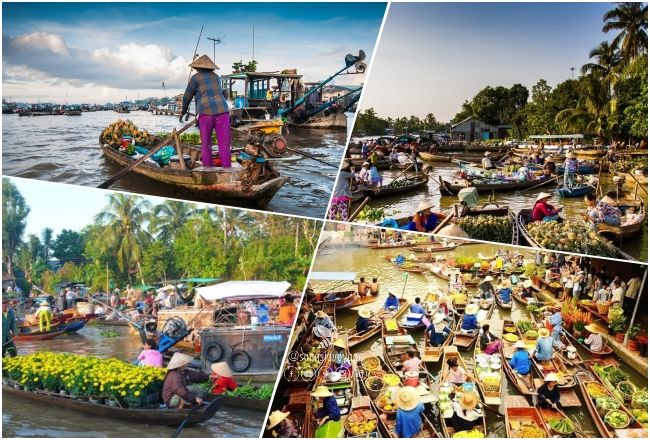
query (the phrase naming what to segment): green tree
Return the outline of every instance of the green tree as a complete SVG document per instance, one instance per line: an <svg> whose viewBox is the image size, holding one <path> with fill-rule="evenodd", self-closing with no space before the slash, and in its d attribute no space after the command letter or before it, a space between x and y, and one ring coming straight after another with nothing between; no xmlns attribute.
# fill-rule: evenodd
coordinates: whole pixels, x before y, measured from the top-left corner
<svg viewBox="0 0 650 440"><path fill-rule="evenodd" d="M173 265L173 255L170 246L164 242L159 240L154 242L143 251L142 272L144 278L149 281L166 281L172 275Z"/></svg>
<svg viewBox="0 0 650 440"><path fill-rule="evenodd" d="M155 206L153 210L153 216L149 224L150 233L164 242L170 242L175 232L195 213L196 205L191 203L168 200Z"/></svg>
<svg viewBox="0 0 650 440"><path fill-rule="evenodd" d="M647 126L648 118L647 93L648 87L648 56L645 54L636 59L622 70L620 77L615 85L614 90L618 105L617 121L619 130L618 135L620 139L627 141L629 137L640 139L647 138L648 132Z"/></svg>
<svg viewBox="0 0 650 440"><path fill-rule="evenodd" d="M83 261L84 243L84 239L82 235L74 230L64 229L57 236L52 245L52 252L53 256L63 263L73 261L78 263Z"/></svg>
<svg viewBox="0 0 650 440"><path fill-rule="evenodd" d="M52 246L53 236L53 232L52 228L47 227L42 230L41 240L42 242L44 259L47 261L49 259Z"/></svg>
<svg viewBox="0 0 650 440"><path fill-rule="evenodd" d="M383 135L388 127L388 123L377 116L376 112L372 107L357 115L353 132L356 135Z"/></svg>
<svg viewBox="0 0 650 440"><path fill-rule="evenodd" d="M13 260L19 247L22 242L22 238L26 227L26 220L30 210L23 197L20 193L15 185L9 179L3 178L2 185L2 254L3 262L9 275L13 276Z"/></svg>
<svg viewBox="0 0 650 440"><path fill-rule="evenodd" d="M600 77L609 79L614 70L620 65L621 61L620 53L617 46L607 41L602 41L598 46L590 51L589 56L590 59L595 59L595 62L586 63L581 69L582 74L584 75L592 73Z"/></svg>
<svg viewBox="0 0 650 440"><path fill-rule="evenodd" d="M647 51L648 43L647 26L648 28L648 13L647 4L639 2L621 2L613 9L605 13L603 19L605 23L603 27L603 32L618 31L618 33L612 42L615 46L619 47L624 61L629 62Z"/></svg>

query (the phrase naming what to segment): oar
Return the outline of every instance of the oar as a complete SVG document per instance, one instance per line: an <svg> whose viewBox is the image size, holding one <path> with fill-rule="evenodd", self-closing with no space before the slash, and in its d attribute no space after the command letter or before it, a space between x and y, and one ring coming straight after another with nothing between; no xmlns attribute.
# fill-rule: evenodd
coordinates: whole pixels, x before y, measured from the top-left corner
<svg viewBox="0 0 650 440"><path fill-rule="evenodd" d="M524 189L525 190L517 191L516 190L515 195L520 195L525 192L533 189L538 188L551 182L558 179L559 176L556 176L552 178L532 187Z"/></svg>
<svg viewBox="0 0 650 440"><path fill-rule="evenodd" d="M632 172L630 172L628 173L642 190L648 194L648 190L642 185L638 182L638 181L634 176Z"/></svg>
<svg viewBox="0 0 650 440"><path fill-rule="evenodd" d="M163 147L168 144L173 140L175 135L179 135L196 124L196 119L193 120L179 130L174 132L153 148L146 154L139 158L99 185L97 188L106 189L130 172L137 166L139 165L149 158Z"/></svg>
<svg viewBox="0 0 650 440"><path fill-rule="evenodd" d="M186 417L180 424L171 436L171 438L177 438L180 434L188 422L191 417L201 405L194 405L188 415ZM216 399L207 406L209 406L213 404L219 400L220 399Z"/></svg>
<svg viewBox="0 0 650 440"><path fill-rule="evenodd" d="M450 214L441 221L432 232L432 234L435 234L439 232L455 215L455 214L452 210L452 213Z"/></svg>
<svg viewBox="0 0 650 440"><path fill-rule="evenodd" d="M367 196L347 220L348 222L352 222L359 214L363 209L372 199L370 196Z"/></svg>
<svg viewBox="0 0 650 440"><path fill-rule="evenodd" d="M328 166L338 169L340 165L335 165L317 158L314 156L307 153L303 152L300 151L287 146L286 149L295 153L299 154L316 161Z"/></svg>

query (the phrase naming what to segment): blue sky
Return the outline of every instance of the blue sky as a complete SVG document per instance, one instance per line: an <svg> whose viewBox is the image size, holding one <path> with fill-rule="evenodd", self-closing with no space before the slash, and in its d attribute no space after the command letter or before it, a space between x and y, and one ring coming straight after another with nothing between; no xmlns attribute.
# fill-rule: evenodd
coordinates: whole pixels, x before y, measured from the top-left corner
<svg viewBox="0 0 650 440"><path fill-rule="evenodd" d="M322 79L340 68L345 54L364 49L368 55L372 53L385 8L385 3L183 3L47 3L3 3L3 97L28 101L61 99L67 92L70 100L85 101L122 100L126 94L131 98L163 95L159 84L165 80L169 92L175 93L184 87L189 71L187 65L191 60L201 25L205 27L198 52L213 55L213 44L205 38L225 36L224 43L217 47L216 63L221 67L220 73L229 73L232 63L239 60L248 61L252 55L252 27L255 26L255 58L259 61L258 69L267 71L295 67L310 81ZM340 83L363 82L363 76L345 77Z"/></svg>
<svg viewBox="0 0 650 440"><path fill-rule="evenodd" d="M613 39L614 33L602 34L603 14L614 6L610 3L454 3L413 4L393 3L390 8L361 105L362 110L373 106L381 116L423 116L431 111L439 121L448 122L459 110L464 101L471 98L485 86L510 86L515 83L521 83L530 89L540 78L544 78L553 86L571 77L571 67L576 67L576 77L581 66L588 61L588 52L602 41Z"/></svg>

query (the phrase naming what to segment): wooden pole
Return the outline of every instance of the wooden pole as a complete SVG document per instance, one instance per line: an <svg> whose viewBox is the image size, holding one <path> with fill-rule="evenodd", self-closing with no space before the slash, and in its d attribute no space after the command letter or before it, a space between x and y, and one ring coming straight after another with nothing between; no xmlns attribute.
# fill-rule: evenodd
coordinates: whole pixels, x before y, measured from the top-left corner
<svg viewBox="0 0 650 440"><path fill-rule="evenodd" d="M346 221L351 222L358 216L361 211L372 199L370 196L367 196L355 211L351 215L348 219L349 220Z"/></svg>
<svg viewBox="0 0 650 440"><path fill-rule="evenodd" d="M176 130L176 128L174 128L172 134L172 135L174 139L176 150L179 157L179 161L181 170L186 170L185 162L184 161L184 157L180 146L180 142L178 134ZM212 165L211 163L210 166Z"/></svg>

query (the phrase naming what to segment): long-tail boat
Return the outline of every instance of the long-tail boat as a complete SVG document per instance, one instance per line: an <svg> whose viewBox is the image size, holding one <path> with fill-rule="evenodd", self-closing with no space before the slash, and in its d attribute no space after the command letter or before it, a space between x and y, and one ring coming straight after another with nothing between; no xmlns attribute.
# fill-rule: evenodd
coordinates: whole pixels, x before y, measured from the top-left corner
<svg viewBox="0 0 650 440"><path fill-rule="evenodd" d="M385 310L383 308L373 313L369 319L370 321L370 325L369 329L362 333L358 333L355 326L347 331L344 336L347 338L349 348L352 348L368 340L374 336L380 333L385 319L398 318L405 313L408 308L408 301L403 298L399 300L400 307L395 311Z"/></svg>

